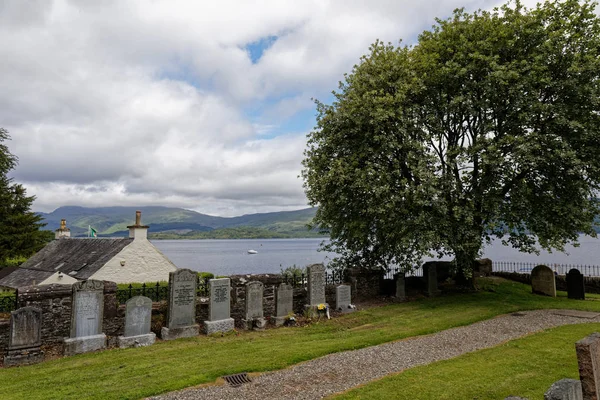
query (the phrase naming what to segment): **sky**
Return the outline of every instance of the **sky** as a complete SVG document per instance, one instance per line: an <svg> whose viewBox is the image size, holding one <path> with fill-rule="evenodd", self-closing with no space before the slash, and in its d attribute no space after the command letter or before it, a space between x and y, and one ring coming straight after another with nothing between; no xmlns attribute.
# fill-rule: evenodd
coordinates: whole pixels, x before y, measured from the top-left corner
<svg viewBox="0 0 600 400"><path fill-rule="evenodd" d="M377 39L386 42L412 44L419 33L433 25L435 17L448 17L456 7L492 9L499 1L471 0L407 0L273 1L88 0L0 0L0 126L8 130L13 140L7 143L11 152L19 157L19 165L10 175L25 186L29 195L36 195L33 210L48 212L65 205L96 206L136 206L159 205L181 207L212 215L231 216L261 212L294 210L308 207L300 173L307 135L316 124L313 98L329 103L338 84Z"/></svg>

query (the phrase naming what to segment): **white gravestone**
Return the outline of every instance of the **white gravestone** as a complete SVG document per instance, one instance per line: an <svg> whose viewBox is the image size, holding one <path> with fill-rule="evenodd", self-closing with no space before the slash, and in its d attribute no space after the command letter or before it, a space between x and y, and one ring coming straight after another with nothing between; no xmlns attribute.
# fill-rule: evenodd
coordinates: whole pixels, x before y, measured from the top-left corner
<svg viewBox="0 0 600 400"><path fill-rule="evenodd" d="M169 302L167 316L167 326L161 329L161 336L163 340L171 340L180 338L193 337L199 335L199 325L195 323L197 275L195 272L188 269L179 269L169 274Z"/></svg>
<svg viewBox="0 0 600 400"><path fill-rule="evenodd" d="M106 348L106 336L102 331L104 303L104 285L103 281L88 280L74 283L72 289L71 337L65 339L65 355L70 355L88 352Z"/></svg>
<svg viewBox="0 0 600 400"><path fill-rule="evenodd" d="M120 348L137 347L152 345L155 341L156 335L150 331L151 326L152 300L144 296L135 296L127 301L126 309L124 335L117 338L117 343Z"/></svg>
<svg viewBox="0 0 600 400"><path fill-rule="evenodd" d="M261 330L265 328L266 322L264 318L263 303L263 298L264 286L262 282L254 281L252 282L248 282L245 286L245 315L244 326L248 329L254 329Z"/></svg>
<svg viewBox="0 0 600 400"><path fill-rule="evenodd" d="M219 332L226 332L234 329L234 321L230 314L230 278L221 278L219 279L213 279L209 280L210 295L209 310L209 320L204 321L205 331L208 335Z"/></svg>
<svg viewBox="0 0 600 400"><path fill-rule="evenodd" d="M341 285L336 287L336 309L344 313L353 312L355 308L351 308L351 287L347 285Z"/></svg>
<svg viewBox="0 0 600 400"><path fill-rule="evenodd" d="M325 292L325 277L326 272L325 268L323 264L313 264L308 266L307 265L308 283L308 295L309 305L314 306L321 304L326 303Z"/></svg>
<svg viewBox="0 0 600 400"><path fill-rule="evenodd" d="M275 325L280 326L284 324L289 315L293 313L293 287L290 285L285 283L281 283L278 287L275 294L276 298L276 308Z"/></svg>
<svg viewBox="0 0 600 400"><path fill-rule="evenodd" d="M44 353L40 350L41 342L41 324L42 312L40 309L32 307L24 307L11 312L8 351L4 358L4 367L32 364L43 361Z"/></svg>

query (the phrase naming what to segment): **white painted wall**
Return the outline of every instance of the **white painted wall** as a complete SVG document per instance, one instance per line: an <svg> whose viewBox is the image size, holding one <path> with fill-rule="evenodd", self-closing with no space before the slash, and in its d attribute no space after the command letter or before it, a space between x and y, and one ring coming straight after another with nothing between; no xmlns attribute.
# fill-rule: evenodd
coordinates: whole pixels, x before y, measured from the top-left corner
<svg viewBox="0 0 600 400"><path fill-rule="evenodd" d="M52 275L41 282L37 284L37 285L58 284L72 284L78 281L74 278L66 274L62 274L62 275L59 279L59 273L57 272Z"/></svg>
<svg viewBox="0 0 600 400"><path fill-rule="evenodd" d="M148 241L141 238L137 237L132 242L110 260L98 271L88 279L105 280L121 283L139 282L154 283L158 281L168 281L169 277L169 272L174 272L177 268L173 263Z"/></svg>

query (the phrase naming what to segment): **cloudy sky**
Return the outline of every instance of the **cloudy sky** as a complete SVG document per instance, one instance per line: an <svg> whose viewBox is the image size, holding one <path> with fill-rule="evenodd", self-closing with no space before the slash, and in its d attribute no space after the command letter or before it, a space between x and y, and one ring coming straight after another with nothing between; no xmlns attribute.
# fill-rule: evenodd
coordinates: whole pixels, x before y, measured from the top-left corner
<svg viewBox="0 0 600 400"><path fill-rule="evenodd" d="M473 0L289 1L190 1L0 0L0 124L13 136L8 148L21 160L12 176L38 198L32 207L37 211L51 211L62 205L101 206L126 205L131 206L156 205L177 206L221 216L305 208L307 203L299 176L308 131L315 125L315 108L311 98L329 101L336 85L376 40L413 43L418 33L432 25L435 17L448 17L454 8L464 6L469 10L492 8L498 1Z"/></svg>

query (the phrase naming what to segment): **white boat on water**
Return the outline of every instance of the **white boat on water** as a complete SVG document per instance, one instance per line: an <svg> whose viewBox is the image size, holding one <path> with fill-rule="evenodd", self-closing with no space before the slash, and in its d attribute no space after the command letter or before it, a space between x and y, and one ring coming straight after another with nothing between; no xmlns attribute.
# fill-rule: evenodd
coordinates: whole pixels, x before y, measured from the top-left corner
<svg viewBox="0 0 600 400"><path fill-rule="evenodd" d="M247 253L250 254L256 254L259 253L255 250L248 250Z"/></svg>

